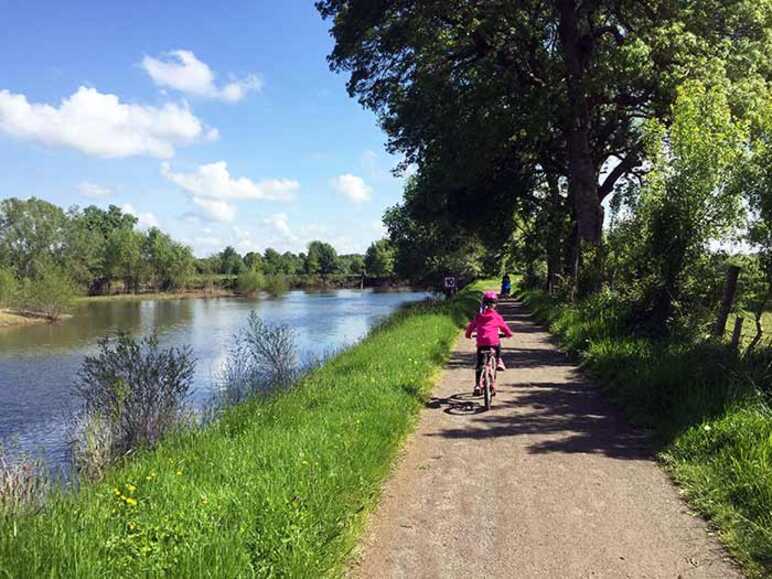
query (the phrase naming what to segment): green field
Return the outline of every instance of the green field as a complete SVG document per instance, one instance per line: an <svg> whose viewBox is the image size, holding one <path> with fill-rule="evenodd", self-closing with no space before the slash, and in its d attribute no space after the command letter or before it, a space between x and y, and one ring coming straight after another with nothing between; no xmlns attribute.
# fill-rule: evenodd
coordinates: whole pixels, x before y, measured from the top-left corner
<svg viewBox="0 0 772 579"><path fill-rule="evenodd" d="M114 470L104 482L52 497L41 514L0 518L0 577L129 577L162 575L180 577L316 577L340 572L369 511L373 508L396 453L413 426L435 374L443 364L460 327L475 310L480 294L476 287L462 291L453 302L416 306L395 315L357 346L332 359L290 391L233 407L210 427L173 436L155 450L138 454L124 467Z"/></svg>

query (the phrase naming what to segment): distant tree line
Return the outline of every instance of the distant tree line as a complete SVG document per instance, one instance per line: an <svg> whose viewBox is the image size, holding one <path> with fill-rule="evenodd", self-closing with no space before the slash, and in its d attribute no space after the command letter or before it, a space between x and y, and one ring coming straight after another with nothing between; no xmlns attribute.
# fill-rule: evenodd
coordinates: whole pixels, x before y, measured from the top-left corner
<svg viewBox="0 0 772 579"><path fill-rule="evenodd" d="M339 255L331 244L313 240L305 253L279 252L269 247L263 253L249 252L243 255L230 246L210 257L196 259L190 247L173 239L155 226L145 231L137 228L137 218L112 204L106 210L93 205L82 208L75 206L66 210L44 200L10 198L0 201L0 306L58 317L77 294L99 295L120 292L160 291L167 292L182 289L216 275L234 277L258 273L263 277L252 279L251 288L280 290L286 284L286 276L319 276L367 274L382 277L394 276L394 260L390 242L382 240L373 243L365 255L355 254Z"/></svg>

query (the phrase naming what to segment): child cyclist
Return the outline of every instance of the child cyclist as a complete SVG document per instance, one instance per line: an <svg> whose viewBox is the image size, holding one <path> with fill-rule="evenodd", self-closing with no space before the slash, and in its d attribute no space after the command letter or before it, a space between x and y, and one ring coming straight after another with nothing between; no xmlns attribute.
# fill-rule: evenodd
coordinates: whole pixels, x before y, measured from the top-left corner
<svg viewBox="0 0 772 579"><path fill-rule="evenodd" d="M469 339L474 331L478 332L476 338L477 350L476 377L474 395L480 395L479 385L482 368L483 355L482 350L488 348L494 348L496 352L498 370L505 370L501 357L501 348L499 336L500 331L507 337L512 337L512 333L500 314L495 309L498 296L491 290L483 294L481 310L467 326L465 336Z"/></svg>

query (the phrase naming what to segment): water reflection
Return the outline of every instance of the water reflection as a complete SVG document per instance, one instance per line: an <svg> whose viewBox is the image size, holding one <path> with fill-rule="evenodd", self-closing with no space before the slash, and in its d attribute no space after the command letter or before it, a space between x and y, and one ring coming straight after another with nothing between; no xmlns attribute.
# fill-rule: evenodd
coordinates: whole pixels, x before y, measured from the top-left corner
<svg viewBox="0 0 772 579"><path fill-rule="evenodd" d="M191 345L197 361L193 400L200 402L210 398L213 379L222 368L233 333L244 326L248 313L255 310L266 321L288 324L296 330L298 346L303 356L320 356L354 343L362 337L373 324L405 302L423 299L427 294L411 292L376 293L372 291L341 290L321 293L291 292L281 298L252 300L229 298L190 300L153 300L86 303L78 307L72 318L51 325L45 324L0 330L0 443L15 439L26 449L40 451L53 463L61 463L65 456L65 416L75 406L71 386L84 357L95 351L99 338L119 330L142 336L156 331L163 347Z"/></svg>

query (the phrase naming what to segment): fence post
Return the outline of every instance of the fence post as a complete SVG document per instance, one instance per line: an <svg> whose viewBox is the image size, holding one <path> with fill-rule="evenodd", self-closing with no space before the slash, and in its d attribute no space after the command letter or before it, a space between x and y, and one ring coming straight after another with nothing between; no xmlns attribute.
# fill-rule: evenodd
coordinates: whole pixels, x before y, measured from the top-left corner
<svg viewBox="0 0 772 579"><path fill-rule="evenodd" d="M732 350L738 350L741 336L742 328L744 321L743 317L738 316L735 321L731 343Z"/></svg>
<svg viewBox="0 0 772 579"><path fill-rule="evenodd" d="M724 293L718 315L713 331L713 335L719 339L723 337L726 326L726 322L732 306L735 297L740 267L735 265L730 265L727 271L726 279L724 289Z"/></svg>

